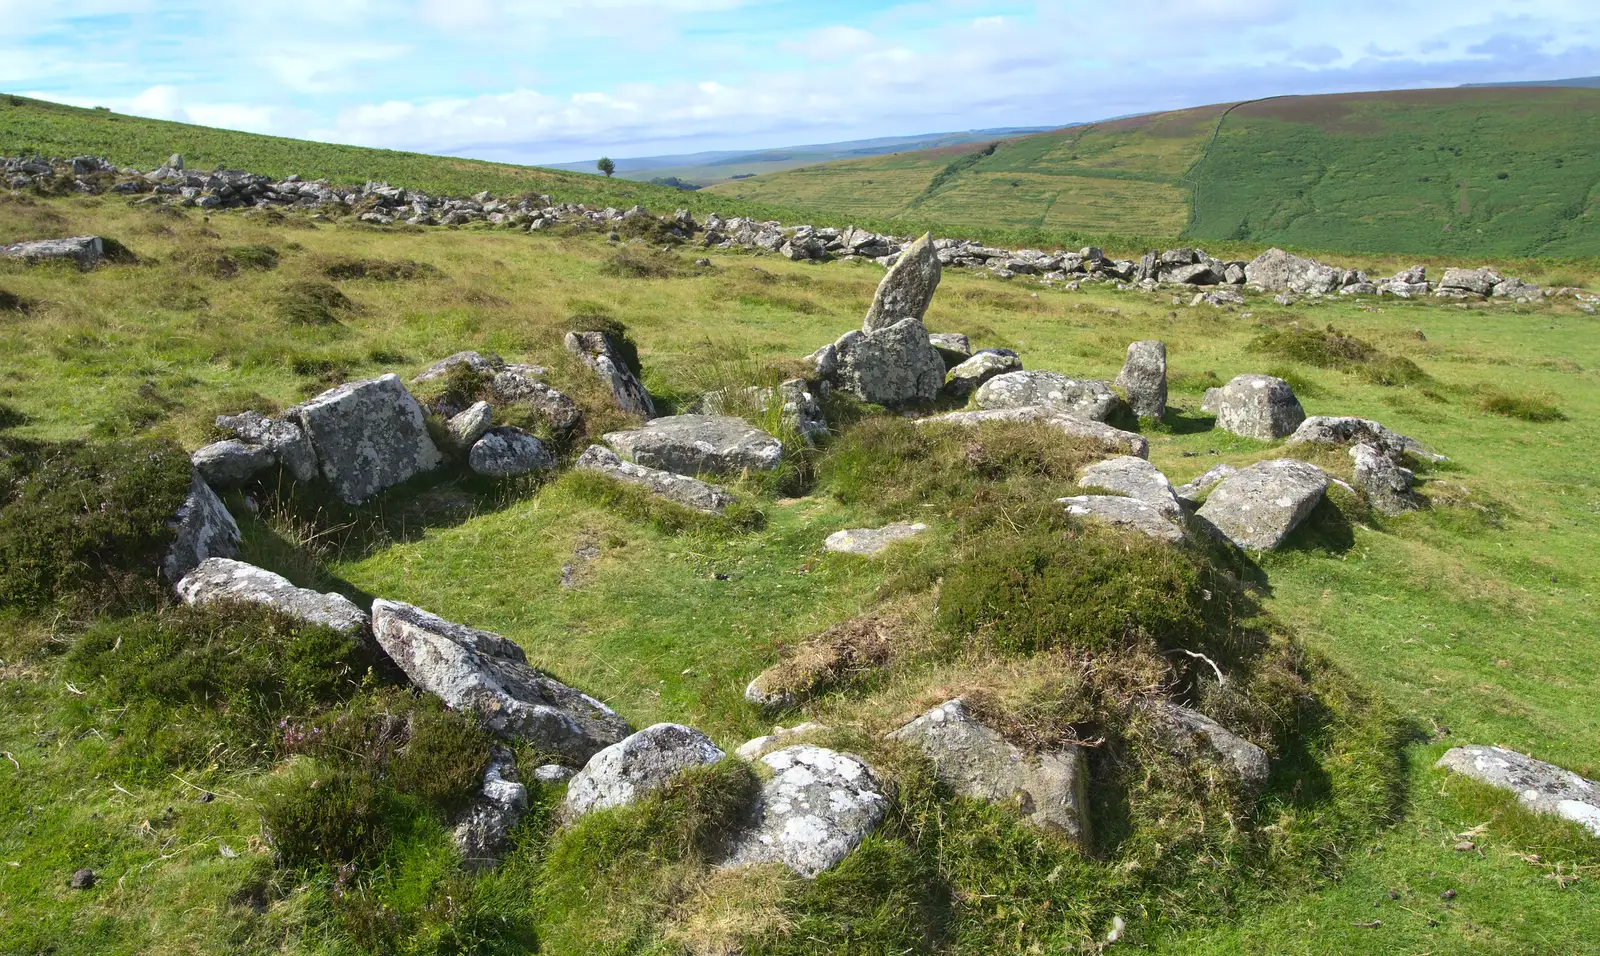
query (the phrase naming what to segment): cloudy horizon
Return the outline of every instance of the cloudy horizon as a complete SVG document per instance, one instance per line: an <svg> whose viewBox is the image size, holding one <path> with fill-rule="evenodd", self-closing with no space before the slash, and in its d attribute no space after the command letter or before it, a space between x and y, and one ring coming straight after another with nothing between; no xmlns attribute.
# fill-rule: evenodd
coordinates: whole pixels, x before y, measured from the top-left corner
<svg viewBox="0 0 1600 956"><path fill-rule="evenodd" d="M1352 0L1336 9L1282 0L1151 0L1129 19L1082 0L856 0L543 0L534 4L496 0L302 0L249 4L187 0L82 0L73 4L0 0L0 90L60 102L246 131L518 163L551 163L789 145L982 128L1065 125L1117 116L1269 96L1555 79L1600 74L1600 23L1589 2Z"/></svg>

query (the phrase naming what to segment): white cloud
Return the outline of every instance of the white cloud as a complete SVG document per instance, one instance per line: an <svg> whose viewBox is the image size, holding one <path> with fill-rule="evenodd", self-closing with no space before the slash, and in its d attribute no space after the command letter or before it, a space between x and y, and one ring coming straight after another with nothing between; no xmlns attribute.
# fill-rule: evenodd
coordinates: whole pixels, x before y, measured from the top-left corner
<svg viewBox="0 0 1600 956"><path fill-rule="evenodd" d="M781 41L778 48L801 55L812 62L831 62L868 52L878 44L872 33L852 26L836 25L812 31L801 39Z"/></svg>

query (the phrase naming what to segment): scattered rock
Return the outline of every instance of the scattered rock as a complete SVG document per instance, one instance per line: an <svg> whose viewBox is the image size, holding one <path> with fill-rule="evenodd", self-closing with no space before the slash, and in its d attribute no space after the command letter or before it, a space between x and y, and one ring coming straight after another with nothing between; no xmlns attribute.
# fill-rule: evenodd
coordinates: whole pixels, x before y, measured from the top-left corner
<svg viewBox="0 0 1600 956"><path fill-rule="evenodd" d="M106 258L102 238L91 236L80 237L22 242L9 245L0 245L0 258L20 260L31 263L52 261L71 260L84 270L91 269Z"/></svg>
<svg viewBox="0 0 1600 956"><path fill-rule="evenodd" d="M1197 505L1207 493L1223 480L1237 472L1239 468L1228 464L1220 464L1210 469L1192 481L1176 489L1175 493L1180 502L1186 502Z"/></svg>
<svg viewBox="0 0 1600 956"><path fill-rule="evenodd" d="M1449 459L1430 451L1418 441L1390 430L1376 421L1355 417L1313 416L1307 418L1286 441L1288 445L1307 443L1341 446L1370 442L1375 442L1398 448L1421 459L1443 463Z"/></svg>
<svg viewBox="0 0 1600 956"><path fill-rule="evenodd" d="M534 779L541 784L550 785L563 783L571 779L576 773L573 769L559 764L545 764L536 768L533 772Z"/></svg>
<svg viewBox="0 0 1600 956"><path fill-rule="evenodd" d="M1237 547L1249 550L1274 550L1306 518L1322 499L1329 483L1326 473L1313 465L1293 459L1277 459L1257 463L1241 470L1222 481L1211 493L1197 514Z"/></svg>
<svg viewBox="0 0 1600 956"><path fill-rule="evenodd" d="M423 411L395 374L387 374L378 378L348 383L323 393L297 407L301 426L310 439L323 474L337 495L348 504L360 504L372 495L439 466L443 460L427 431Z"/></svg>
<svg viewBox="0 0 1600 956"><path fill-rule="evenodd" d="M284 577L253 565L232 559L213 557L205 560L176 584L177 595L189 605L200 606L216 602L230 602L260 605L300 620L352 634L366 633L369 625L368 615L342 595L296 587Z"/></svg>
<svg viewBox="0 0 1600 956"><path fill-rule="evenodd" d="M813 746L802 745L780 749L760 759L776 775L763 786L752 827L736 837L727 865L734 867L779 861L803 877L811 878L837 864L882 823L888 805L872 770L858 758Z"/></svg>
<svg viewBox="0 0 1600 956"><path fill-rule="evenodd" d="M823 547L829 552L844 553L869 557L875 556L894 543L912 538L929 529L925 523L895 523L878 529L851 529L835 532L827 537Z"/></svg>
<svg viewBox="0 0 1600 956"><path fill-rule="evenodd" d="M1022 370L1022 362L1016 353L1007 349L984 349L953 368L947 373L944 388L945 392L954 397L963 398L970 395L996 376Z"/></svg>
<svg viewBox="0 0 1600 956"><path fill-rule="evenodd" d="M813 356L819 377L829 381L842 390L866 402L893 408L933 402L944 382L945 364L939 352L929 342L929 335L919 318L906 318L892 325L869 332L851 331Z"/></svg>
<svg viewBox="0 0 1600 956"><path fill-rule="evenodd" d="M239 487L247 483L260 472L276 464L276 457L266 448L234 439L230 439L212 443L197 450L190 458L194 468L213 489L227 489Z"/></svg>
<svg viewBox="0 0 1600 956"><path fill-rule="evenodd" d="M603 331L569 332L565 338L565 347L585 362L608 386L619 408L628 413L650 418L656 414L652 399L633 371L623 359L619 349Z"/></svg>
<svg viewBox="0 0 1600 956"><path fill-rule="evenodd" d="M1175 543L1184 540L1184 532L1160 511L1148 504L1135 498L1112 496L1091 495L1060 498L1057 503L1065 505L1068 515L1140 532L1154 539Z"/></svg>
<svg viewBox="0 0 1600 956"><path fill-rule="evenodd" d="M69 881L69 888L76 890L86 890L92 888L97 881L97 876L93 870L88 868L80 868L73 873Z"/></svg>
<svg viewBox="0 0 1600 956"><path fill-rule="evenodd" d="M1086 488L1101 488L1142 501L1169 519L1176 520L1183 514L1168 478L1146 460L1132 456L1120 456L1089 465L1080 476L1079 486Z"/></svg>
<svg viewBox="0 0 1600 956"><path fill-rule="evenodd" d="M468 455L469 468L476 474L498 478L518 476L532 472L553 469L556 465L555 458L536 437L519 428L508 426L492 428L472 445Z"/></svg>
<svg viewBox="0 0 1600 956"><path fill-rule="evenodd" d="M1270 761L1264 750L1232 732L1200 712L1165 701L1149 701L1146 706L1163 741L1178 755L1190 760L1204 759L1215 762L1225 770L1231 778L1248 790L1255 792L1264 787L1270 774Z"/></svg>
<svg viewBox="0 0 1600 956"><path fill-rule="evenodd" d="M987 410L1010 409L1039 406L1051 407L1081 418L1102 422L1108 419L1121 401L1106 382L1070 379L1058 373L1045 371L1019 371L1000 375L986 382L976 393L975 402L979 408Z"/></svg>
<svg viewBox="0 0 1600 956"><path fill-rule="evenodd" d="M412 606L380 599L373 603L372 632L383 649L419 688L439 696L448 707L477 717L489 731L509 740L524 740L580 765L596 753L631 733L626 721L600 702L565 685L530 666L522 649L499 635L462 626Z"/></svg>
<svg viewBox="0 0 1600 956"><path fill-rule="evenodd" d="M1019 408L950 413L916 420L917 425L948 425L971 427L994 421L1040 423L1056 429L1071 437L1096 440L1124 453L1140 457L1148 456L1148 442L1143 436L1118 429L1100 422L1078 417L1054 407L1040 406L1028 406Z"/></svg>
<svg viewBox="0 0 1600 956"><path fill-rule="evenodd" d="M721 487L695 479L624 461L608 449L595 445L588 448L573 465L575 469L593 470L601 472L616 480L645 487L653 493L683 506L706 513L721 514L735 501L734 496Z"/></svg>
<svg viewBox="0 0 1600 956"><path fill-rule="evenodd" d="M485 355L476 351L460 351L430 365L411 380L413 385L428 382L445 377L454 366L464 364L481 375L491 375L506 367L504 360L492 353Z"/></svg>
<svg viewBox="0 0 1600 956"><path fill-rule="evenodd" d="M778 467L782 459L782 445L779 440L739 418L702 415L682 415L654 419L637 430L607 433L603 438L622 457L642 466L659 469L685 476L702 474L735 475L745 471L770 471Z"/></svg>
<svg viewBox="0 0 1600 956"><path fill-rule="evenodd" d="M487 402L479 401L460 413L449 419L447 426L451 441L457 449L471 449L473 445L489 431L493 423L493 408Z"/></svg>
<svg viewBox="0 0 1600 956"><path fill-rule="evenodd" d="M1521 805L1532 812L1556 816L1580 824L1596 837L1600 837L1600 784L1559 767L1501 747L1471 745L1451 749L1437 762L1437 766L1514 794Z"/></svg>
<svg viewBox="0 0 1600 956"><path fill-rule="evenodd" d="M1236 377L1223 387L1217 412L1216 426L1236 435L1263 440L1274 440L1292 434L1305 419L1305 414L1292 389L1284 380L1267 375L1245 374Z"/></svg>
<svg viewBox="0 0 1600 956"><path fill-rule="evenodd" d="M790 728L775 727L773 733L751 739L737 748L735 755L744 760L753 761L759 758L782 741L808 733L825 729L820 723L807 721Z"/></svg>
<svg viewBox="0 0 1600 956"><path fill-rule="evenodd" d="M563 806L564 817L571 822L593 811L631 805L651 791L659 788L686 769L718 762L726 756L706 735L695 729L674 723L658 723L596 753L570 781Z"/></svg>
<svg viewBox="0 0 1600 956"><path fill-rule="evenodd" d="M902 251L898 259L881 281L862 326L863 331L869 333L889 328L907 318L922 320L933 298L941 277L941 265L930 234L925 234Z"/></svg>
<svg viewBox="0 0 1600 956"><path fill-rule="evenodd" d="M976 719L961 698L943 703L890 734L890 738L915 745L932 761L936 777L958 795L974 799L1014 805L1035 826L1087 845L1089 835L1086 762L1082 748L1071 744L1060 752L1031 756L1006 741L999 733Z"/></svg>
<svg viewBox="0 0 1600 956"><path fill-rule="evenodd" d="M1343 285L1344 270L1322 264L1313 259L1297 257L1275 247L1263 253L1244 267L1247 282L1266 291L1302 294L1331 294Z"/></svg>
<svg viewBox="0 0 1600 956"><path fill-rule="evenodd" d="M930 342L939 352L945 363L947 370L957 366L972 356L972 350L968 336L958 333L930 333Z"/></svg>
<svg viewBox="0 0 1600 956"><path fill-rule="evenodd" d="M1381 514L1395 516L1418 510L1422 507L1422 501L1412 490L1414 475L1412 471L1399 464L1397 446L1373 442L1363 442L1350 448L1349 453L1354 461L1353 477L1355 485L1364 493L1371 506Z"/></svg>
<svg viewBox="0 0 1600 956"><path fill-rule="evenodd" d="M497 867L503 855L509 833L521 819L528 807L527 789L518 779L514 756L510 749L496 746L492 751L489 765L485 772L483 786L458 820L452 835L465 867L473 872Z"/></svg>
<svg viewBox="0 0 1600 956"><path fill-rule="evenodd" d="M232 433L246 443L262 447L298 481L312 481L318 474L315 448L297 421L271 418L256 412L248 411L232 416L220 416L215 419L216 426Z"/></svg>
<svg viewBox="0 0 1600 956"><path fill-rule="evenodd" d="M177 583L209 557L234 558L237 554L241 536L236 523L216 494L197 472L192 472L189 492L169 526L175 533L173 541L162 560L161 570L168 582Z"/></svg>
<svg viewBox="0 0 1600 956"><path fill-rule="evenodd" d="M1129 405L1137 416L1160 419L1165 415L1167 396L1167 367L1165 342L1151 340L1133 342L1128 346L1126 361L1114 384L1125 389Z"/></svg>

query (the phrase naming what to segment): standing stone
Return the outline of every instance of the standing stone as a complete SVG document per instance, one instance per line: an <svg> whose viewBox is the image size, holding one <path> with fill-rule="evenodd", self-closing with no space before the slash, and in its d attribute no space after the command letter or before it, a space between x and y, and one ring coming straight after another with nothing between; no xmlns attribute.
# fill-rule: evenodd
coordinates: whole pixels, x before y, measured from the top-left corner
<svg viewBox="0 0 1600 956"><path fill-rule="evenodd" d="M1177 755L1188 760L1209 760L1221 767L1237 784L1254 793L1266 785L1270 772L1270 761L1264 750L1230 731L1204 714L1166 701L1150 701L1145 708L1153 719L1159 738Z"/></svg>
<svg viewBox="0 0 1600 956"><path fill-rule="evenodd" d="M1330 484L1326 473L1313 465L1293 459L1279 459L1255 463L1223 480L1211 493L1197 515L1238 547L1249 550L1273 550L1316 508Z"/></svg>
<svg viewBox="0 0 1600 956"><path fill-rule="evenodd" d="M369 616L342 595L296 587L284 577L241 561L213 556L202 562L175 585L179 597L191 606L202 606L216 602L253 604L269 608L296 619L349 634L361 634L369 628Z"/></svg>
<svg viewBox="0 0 1600 956"><path fill-rule="evenodd" d="M714 764L726 756L703 732L674 723L658 723L596 753L570 781L562 811L569 822L594 811L632 805L650 792L663 786L680 773L693 767Z"/></svg>
<svg viewBox="0 0 1600 956"><path fill-rule="evenodd" d="M954 397L964 398L992 379L1000 375L1023 370L1022 362L1016 353L1008 349L984 349L954 367L947 373L944 391Z"/></svg>
<svg viewBox="0 0 1600 956"><path fill-rule="evenodd" d="M658 469L651 468L624 461L613 452L599 445L589 447L574 464L573 469L598 472L618 481L643 487L657 496L694 510L709 514L721 514L736 501L734 496L719 486Z"/></svg>
<svg viewBox="0 0 1600 956"><path fill-rule="evenodd" d="M241 536L237 525L218 496L197 472L192 472L190 487L185 500L168 526L174 533L174 540L161 561L161 571L168 581L176 584L208 558L215 557L233 558L237 555Z"/></svg>
<svg viewBox="0 0 1600 956"><path fill-rule="evenodd" d="M933 763L936 777L961 797L1013 804L1033 825L1086 845L1089 838L1087 788L1088 774L1083 748L1069 744L1059 752L1030 756L1005 740L998 732L978 721L959 697L930 710L888 736L918 747Z"/></svg>
<svg viewBox="0 0 1600 956"><path fill-rule="evenodd" d="M1165 415L1167 396L1167 374L1166 347L1163 341L1150 340L1133 342L1128 346L1126 361L1114 384L1125 389L1129 405L1137 416L1160 419Z"/></svg>
<svg viewBox="0 0 1600 956"><path fill-rule="evenodd" d="M1581 825L1596 837L1600 837L1600 783L1559 767L1501 747L1472 745L1450 749L1435 765L1513 794L1521 805L1535 813L1557 816Z"/></svg>
<svg viewBox="0 0 1600 956"><path fill-rule="evenodd" d="M393 373L372 379L354 382L329 390L298 407L301 426L311 440L323 474L340 498L348 504L360 504L372 495L439 466L443 459L427 431L423 410Z"/></svg>
<svg viewBox="0 0 1600 956"><path fill-rule="evenodd" d="M655 407L649 394L630 367L624 361L618 348L603 331L569 332L564 340L567 350L577 356L605 382L619 408L628 413L650 418L655 416Z"/></svg>
<svg viewBox="0 0 1600 956"><path fill-rule="evenodd" d="M482 786L459 818L451 836L466 869L477 872L491 869L499 864L510 832L522 818L528 807L527 787L519 781L513 753L509 748L498 746L493 748Z"/></svg>
<svg viewBox="0 0 1600 956"><path fill-rule="evenodd" d="M888 328L907 318L923 319L940 281L941 267L931 234L925 234L901 252L900 256L881 281L862 327L865 333Z"/></svg>
<svg viewBox="0 0 1600 956"><path fill-rule="evenodd" d="M605 434L603 439L623 457L637 464L686 476L702 474L735 475L745 471L765 472L776 469L782 461L782 445L779 440L739 418L707 415L681 415L654 419L640 429Z"/></svg>
<svg viewBox="0 0 1600 956"><path fill-rule="evenodd" d="M1226 431L1244 437L1270 441L1292 434L1304 421L1306 416L1291 387L1284 380L1267 375L1245 374L1236 377L1223 387L1217 411L1216 425Z"/></svg>
<svg viewBox="0 0 1600 956"><path fill-rule="evenodd" d="M1107 421L1121 401L1106 382L1093 380L1074 380L1058 373L1045 371L1020 371L996 376L976 391L975 402L979 408L987 410L1008 409L1036 406L1052 407L1076 416L1099 422Z"/></svg>
<svg viewBox="0 0 1600 956"><path fill-rule="evenodd" d="M872 770L858 758L815 746L801 745L780 749L761 758L761 762L776 774L763 786L752 825L736 837L726 865L733 867L779 861L803 877L812 878L843 860L863 839L877 829L887 812L887 802Z"/></svg>
<svg viewBox="0 0 1600 956"><path fill-rule="evenodd" d="M867 402L893 408L933 402L944 382L945 366L940 354L929 342L927 330L919 318L905 318L887 327L868 332L850 331L818 355L818 373L832 380L839 388ZM822 374L826 367L832 374Z"/></svg>
<svg viewBox="0 0 1600 956"><path fill-rule="evenodd" d="M519 428L511 426L492 428L471 446L468 456L469 467L475 474L500 478L517 476L536 471L549 470L556 466L555 458L536 437Z"/></svg>
<svg viewBox="0 0 1600 956"><path fill-rule="evenodd" d="M1181 516L1182 512L1170 481L1158 469L1143 458L1125 455L1098 462L1085 468L1080 477L1079 486L1086 488L1098 487L1144 502L1168 518L1175 520Z"/></svg>

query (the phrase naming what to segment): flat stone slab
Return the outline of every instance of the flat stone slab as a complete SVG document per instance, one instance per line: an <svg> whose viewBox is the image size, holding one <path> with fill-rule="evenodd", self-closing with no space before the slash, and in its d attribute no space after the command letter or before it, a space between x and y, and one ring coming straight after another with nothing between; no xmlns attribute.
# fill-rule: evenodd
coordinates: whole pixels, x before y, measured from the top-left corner
<svg viewBox="0 0 1600 956"><path fill-rule="evenodd" d="M1143 436L1046 406L1028 406L1019 408L949 413L916 420L916 425L951 425L974 428L987 422L1008 422L1041 423L1072 437L1098 440L1126 454L1144 458L1148 456L1148 442Z"/></svg>
<svg viewBox="0 0 1600 956"><path fill-rule="evenodd" d="M705 734L695 729L675 723L658 723L596 753L571 780L563 805L563 814L569 822L595 811L632 805L648 793L661 787L686 769L718 762L726 756Z"/></svg>
<svg viewBox="0 0 1600 956"><path fill-rule="evenodd" d="M1187 759L1205 759L1215 762L1237 783L1251 791L1259 791L1266 783L1270 774L1270 760L1263 749L1224 727L1201 712L1166 701L1149 701L1145 707L1154 719L1164 742L1178 755Z"/></svg>
<svg viewBox="0 0 1600 956"><path fill-rule="evenodd" d="M1085 488L1098 487L1139 500L1154 508L1164 516L1174 520L1181 516L1182 511L1170 481L1158 469L1143 458L1125 455L1098 462L1085 468L1080 477L1079 486Z"/></svg>
<svg viewBox="0 0 1600 956"><path fill-rule="evenodd" d="M1216 409L1216 426L1238 436L1270 441L1290 435L1305 421L1305 413L1288 383L1276 377L1256 374L1238 375L1222 388Z"/></svg>
<svg viewBox="0 0 1600 956"><path fill-rule="evenodd" d="M1035 370L1011 372L994 377L977 390L974 400L978 407L985 410L1010 409L1038 406L1050 407L1091 421L1104 422L1122 402L1107 382L1092 380L1075 380L1059 373Z"/></svg>
<svg viewBox="0 0 1600 956"><path fill-rule="evenodd" d="M640 486L665 499L700 512L711 514L722 514L737 499L723 488L695 479L624 461L613 452L601 446L595 445L588 448L573 465L575 469L597 471L619 481Z"/></svg>
<svg viewBox="0 0 1600 956"><path fill-rule="evenodd" d="M889 806L873 771L857 757L814 746L801 745L780 749L761 758L761 762L775 774L762 788L751 826L734 838L727 863L730 867L779 861L803 877L812 878L841 861L864 839L879 827Z"/></svg>
<svg viewBox="0 0 1600 956"><path fill-rule="evenodd" d="M1005 740L998 732L978 721L959 697L929 711L890 734L890 738L917 746L933 763L936 777L960 796L1016 806L1032 825L1082 843L1088 840L1087 765L1082 748L1072 744L1060 752L1030 756Z"/></svg>
<svg viewBox="0 0 1600 956"><path fill-rule="evenodd" d="M843 553L870 557L875 556L894 543L912 538L928 530L928 525L921 523L897 523L875 529L847 529L830 534L824 542L824 549L830 552Z"/></svg>
<svg viewBox="0 0 1600 956"><path fill-rule="evenodd" d="M410 605L379 599L372 606L372 629L377 642L418 688L437 695L448 707L477 717L488 730L507 740L525 740L578 765L587 762L596 752L623 739L632 731L627 722L605 705L530 666L522 649L499 635L454 623Z"/></svg>
<svg viewBox="0 0 1600 956"><path fill-rule="evenodd" d="M369 625L368 615L342 595L297 587L280 575L241 561L214 557L205 560L176 584L176 592L188 605L201 606L216 602L230 602L260 605L306 622L353 634L366 632Z"/></svg>
<svg viewBox="0 0 1600 956"><path fill-rule="evenodd" d="M704 415L680 415L655 419L636 430L606 433L603 438L621 457L640 465L691 477L701 474L736 475L745 471L772 471L782 462L782 446L779 440L740 418Z"/></svg>
<svg viewBox="0 0 1600 956"><path fill-rule="evenodd" d="M262 471L276 464L277 458L271 451L260 445L254 445L235 439L227 439L203 446L192 454L191 463L208 485L215 489L228 489L243 486Z"/></svg>
<svg viewBox="0 0 1600 956"><path fill-rule="evenodd" d="M1083 519L1139 532L1154 539L1175 543L1183 540L1185 535L1182 529L1160 511L1143 501L1128 497L1090 495L1060 498L1057 502L1065 506L1068 514Z"/></svg>
<svg viewBox="0 0 1600 956"><path fill-rule="evenodd" d="M8 245L0 245L0 258L16 259L28 262L39 262L71 260L82 269L90 269L104 259L104 245L101 238L92 236L22 242Z"/></svg>
<svg viewBox="0 0 1600 956"><path fill-rule="evenodd" d="M1449 460L1444 456L1435 454L1416 440L1393 431L1373 420L1349 416L1312 416L1305 419L1286 441L1287 445L1306 443L1342 446L1371 443L1396 447L1421 459L1440 462Z"/></svg>
<svg viewBox="0 0 1600 956"><path fill-rule="evenodd" d="M320 394L297 407L301 426L311 441L323 474L341 499L350 504L359 504L374 494L438 467L444 460L428 433L422 408L393 373L378 378L348 383Z"/></svg>
<svg viewBox="0 0 1600 956"><path fill-rule="evenodd" d="M1437 766L1514 794L1520 804L1532 812L1556 816L1580 824L1596 837L1600 837L1600 783L1580 776L1572 772L1514 751L1494 746L1470 745L1451 749L1437 762Z"/></svg>
<svg viewBox="0 0 1600 956"><path fill-rule="evenodd" d="M1320 468L1294 459L1277 459L1256 463L1226 478L1212 491L1197 515L1238 547L1249 550L1274 550L1312 512L1323 497L1329 484L1329 477Z"/></svg>
<svg viewBox="0 0 1600 956"><path fill-rule="evenodd" d="M167 526L174 532L174 539L161 561L161 572L169 582L176 584L207 559L213 557L233 558L237 555L241 536L238 526L218 496L196 471L192 471L190 487L183 503Z"/></svg>

